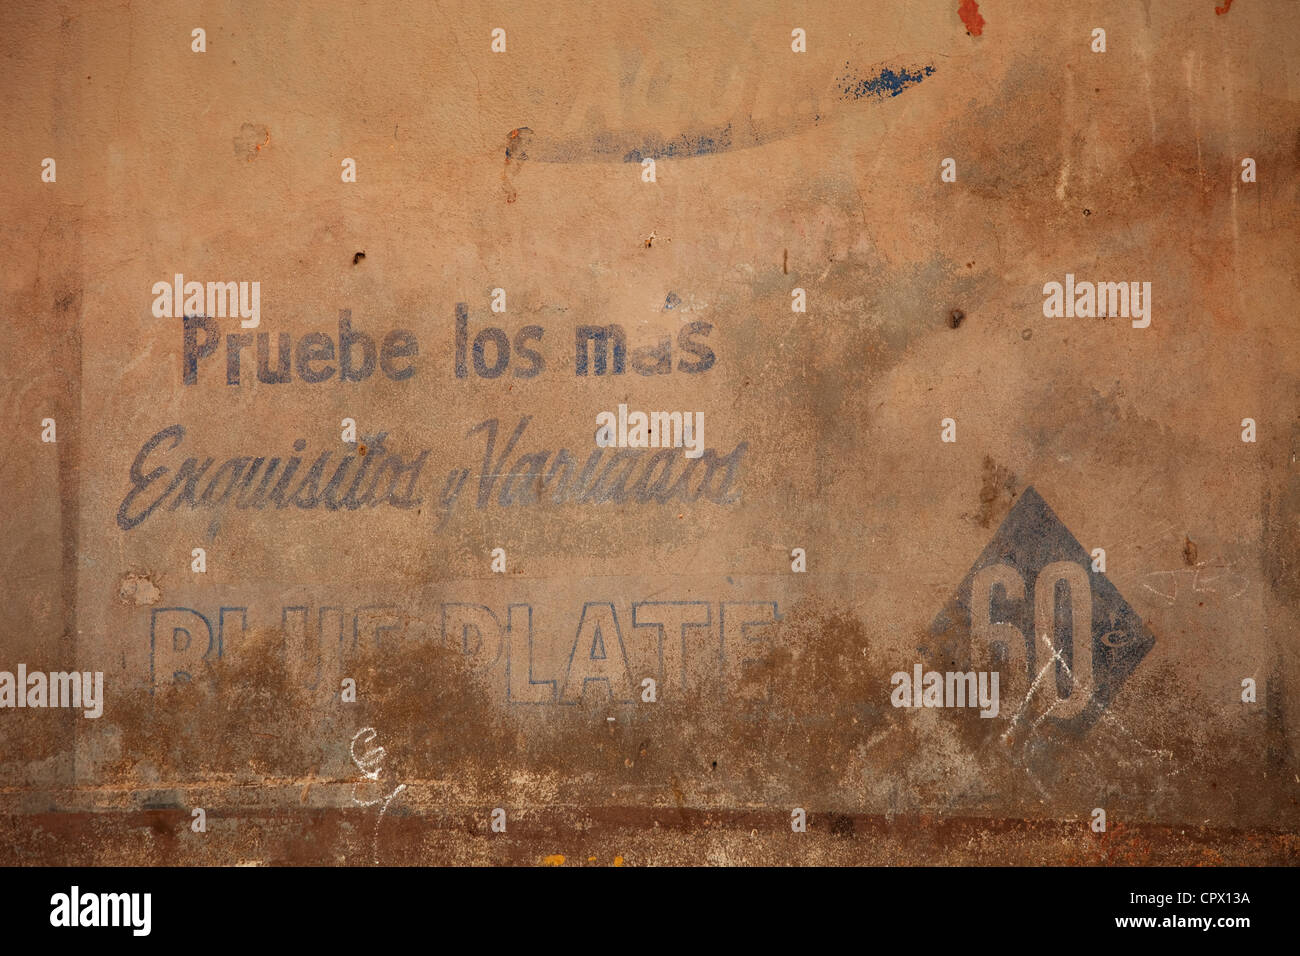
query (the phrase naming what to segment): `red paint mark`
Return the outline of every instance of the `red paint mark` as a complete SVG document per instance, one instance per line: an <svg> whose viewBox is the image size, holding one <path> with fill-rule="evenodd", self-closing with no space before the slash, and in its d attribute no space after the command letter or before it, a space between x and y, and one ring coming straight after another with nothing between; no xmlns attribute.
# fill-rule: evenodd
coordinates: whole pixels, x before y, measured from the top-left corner
<svg viewBox="0 0 1300 956"><path fill-rule="evenodd" d="M1216 6L1215 9L1216 15L1223 15L1228 12L1234 0L1225 0L1223 7Z"/></svg>
<svg viewBox="0 0 1300 956"><path fill-rule="evenodd" d="M980 15L977 0L963 0L958 10L959 16L966 27L969 34L980 37L985 22L984 18ZM1230 4L1232 0L1226 0Z"/></svg>

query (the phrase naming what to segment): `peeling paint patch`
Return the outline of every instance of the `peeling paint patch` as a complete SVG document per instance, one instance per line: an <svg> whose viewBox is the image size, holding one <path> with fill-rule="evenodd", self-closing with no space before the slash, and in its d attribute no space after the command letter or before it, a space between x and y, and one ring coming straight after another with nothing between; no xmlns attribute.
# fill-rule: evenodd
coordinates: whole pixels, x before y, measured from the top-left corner
<svg viewBox="0 0 1300 956"><path fill-rule="evenodd" d="M128 571L120 583L118 593L118 598L125 603L137 606L150 606L158 604L162 596L161 590L152 579L150 572Z"/></svg>
<svg viewBox="0 0 1300 956"><path fill-rule="evenodd" d="M989 528L994 520L1001 520L1010 510L1014 503L1016 496L1017 477L1009 469L997 464L991 457L986 455L983 460L982 473L982 483L979 493L980 504L978 514L970 517L981 527Z"/></svg>
<svg viewBox="0 0 1300 956"><path fill-rule="evenodd" d="M513 203L517 198L517 191L514 184L522 165L528 159L527 146L533 130L525 126L511 130L507 135L505 149L505 160L502 174L506 203Z"/></svg>
<svg viewBox="0 0 1300 956"><path fill-rule="evenodd" d="M232 140L236 156L244 156L250 162L258 156L263 148L269 146L271 136L269 128L264 124L243 123L238 134Z"/></svg>

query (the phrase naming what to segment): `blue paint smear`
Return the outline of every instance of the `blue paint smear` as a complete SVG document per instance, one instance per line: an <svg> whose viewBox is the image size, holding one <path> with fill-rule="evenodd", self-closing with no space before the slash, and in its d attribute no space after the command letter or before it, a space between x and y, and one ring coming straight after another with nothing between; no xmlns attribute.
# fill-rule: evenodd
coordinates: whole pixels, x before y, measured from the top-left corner
<svg viewBox="0 0 1300 956"><path fill-rule="evenodd" d="M818 127L823 115L819 113L786 121L757 122L753 117L723 125L698 127L671 138L638 131L598 130L577 139L562 139L532 132L526 127L518 127L518 142L507 141L507 158L546 163L578 163L600 161L639 163L646 159L676 159L712 155L731 150L756 147ZM841 75L834 82L831 90L841 90L839 99L849 101L871 98L878 100L895 97L937 71L932 64L914 68L870 68L877 72L862 76L846 61ZM525 135L528 148L524 155Z"/></svg>
<svg viewBox="0 0 1300 956"><path fill-rule="evenodd" d="M639 163L646 158L680 158L714 154L732 148L732 124L728 123L725 127L709 129L692 134L686 133L672 140L667 141L656 138L638 148L625 152L622 161Z"/></svg>
<svg viewBox="0 0 1300 956"><path fill-rule="evenodd" d="M934 66L927 65L914 71L903 68L896 70L885 68L876 75L864 78L857 78L847 73L839 78L843 91L842 99L856 100L870 96L880 99L896 96L935 72Z"/></svg>

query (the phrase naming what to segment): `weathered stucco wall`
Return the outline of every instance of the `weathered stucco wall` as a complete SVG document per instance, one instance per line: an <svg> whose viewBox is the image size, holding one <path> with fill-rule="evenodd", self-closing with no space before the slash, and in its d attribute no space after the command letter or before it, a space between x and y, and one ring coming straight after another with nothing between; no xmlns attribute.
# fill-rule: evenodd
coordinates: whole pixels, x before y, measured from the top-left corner
<svg viewBox="0 0 1300 956"><path fill-rule="evenodd" d="M6 4L0 38L4 59L4 408L2 670L102 672L103 711L0 706L0 859L7 863L462 862L1294 862L1296 858L1300 336L1295 327L1300 71L1293 8L1284 2L1072 3L891 3L507 4ZM702 413L704 454L596 448L596 414L627 408ZM1000 712L892 706L893 674L922 670L1000 672ZM1150 282L1147 317L1045 314L1045 283ZM259 283L259 325L158 299L179 273L188 281ZM613 324L627 336L626 355L585 369L574 352L579 327ZM361 381L340 381L340 313L377 353ZM259 335L268 372L287 351L288 382L258 380ZM367 361L361 339L347 354L354 378Z"/></svg>

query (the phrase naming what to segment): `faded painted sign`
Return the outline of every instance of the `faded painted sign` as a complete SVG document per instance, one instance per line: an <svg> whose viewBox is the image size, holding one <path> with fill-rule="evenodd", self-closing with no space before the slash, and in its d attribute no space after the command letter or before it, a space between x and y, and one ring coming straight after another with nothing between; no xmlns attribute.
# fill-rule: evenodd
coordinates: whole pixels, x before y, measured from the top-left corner
<svg viewBox="0 0 1300 956"><path fill-rule="evenodd" d="M6 73L3 391L0 713L0 857L10 863L1163 863L1296 862L1300 605L1300 352L1294 315L1300 53L1290 4L980 2L628 4L400 3L209 7L9 3L0 15Z"/></svg>

